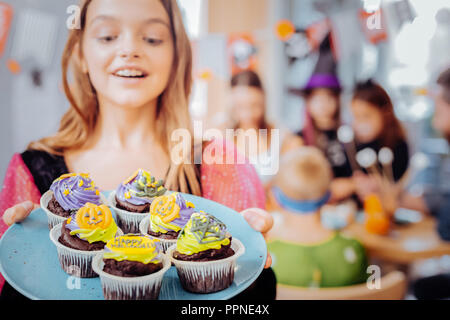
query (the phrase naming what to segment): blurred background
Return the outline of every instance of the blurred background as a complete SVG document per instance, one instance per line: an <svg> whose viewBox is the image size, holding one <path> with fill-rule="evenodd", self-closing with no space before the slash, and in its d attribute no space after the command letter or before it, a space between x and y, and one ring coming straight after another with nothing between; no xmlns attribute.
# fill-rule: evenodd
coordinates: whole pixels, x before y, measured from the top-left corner
<svg viewBox="0 0 450 320"><path fill-rule="evenodd" d="M291 92L304 86L311 74L318 59L318 46L328 32L332 32L333 54L338 58L337 71L343 88L342 109L344 123L348 117L349 96L356 81L374 78L388 91L394 101L395 113L407 128L412 151L422 143L433 148L442 148L442 144L436 139L429 125L433 107L431 100L421 93L423 88L434 81L438 71L450 61L450 2L446 0L423 1L419 0L281 0L179 0L195 52L194 89L191 98L191 110L194 118L204 120L204 128L224 125L229 117L229 79L237 70L251 68L261 76L266 92L266 111L268 119L277 126L297 131L303 127L304 103L302 98ZM0 141L2 148L0 160L0 178L2 180L11 155L24 149L29 142L54 132L68 104L61 90L60 60L67 33L66 23L72 13L70 6L77 3L72 0L2 0L0 4Z"/></svg>

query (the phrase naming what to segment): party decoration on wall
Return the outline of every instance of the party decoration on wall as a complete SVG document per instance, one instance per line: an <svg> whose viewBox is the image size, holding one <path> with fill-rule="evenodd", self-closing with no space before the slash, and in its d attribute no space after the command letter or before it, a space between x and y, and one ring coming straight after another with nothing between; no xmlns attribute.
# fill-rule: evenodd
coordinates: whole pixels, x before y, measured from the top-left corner
<svg viewBox="0 0 450 320"><path fill-rule="evenodd" d="M388 37L387 33L387 29L384 12L382 8L380 8L373 12L368 12L363 9L360 10L359 15L363 31L368 41L370 41L373 45L383 41L386 41Z"/></svg>
<svg viewBox="0 0 450 320"><path fill-rule="evenodd" d="M200 70L197 74L197 78L205 81L209 81L211 80L213 76L213 72L209 69L202 69L204 70Z"/></svg>
<svg viewBox="0 0 450 320"><path fill-rule="evenodd" d="M286 41L290 39L296 31L296 29L293 23L289 20L284 19L279 21L276 25L276 34L279 39L283 41Z"/></svg>
<svg viewBox="0 0 450 320"><path fill-rule="evenodd" d="M2 56L5 49L7 40L11 25L13 14L13 10L11 6L5 3L1 2L0 3L0 57Z"/></svg>
<svg viewBox="0 0 450 320"><path fill-rule="evenodd" d="M298 59L303 59L314 51L318 49L320 45L329 33L330 29L328 18L323 20L312 24L306 29L295 28L295 26L288 20L280 20L277 24L275 29L277 37L281 40L285 42L285 52L289 59L290 65Z"/></svg>
<svg viewBox="0 0 450 320"><path fill-rule="evenodd" d="M312 24L306 29L306 33L309 40L312 48L316 50L325 39L326 37L329 33L331 29L330 23L328 19L325 19Z"/></svg>
<svg viewBox="0 0 450 320"><path fill-rule="evenodd" d="M33 84L33 85L37 87L41 87L42 85L42 71L37 68L34 68L31 72L31 76Z"/></svg>
<svg viewBox="0 0 450 320"><path fill-rule="evenodd" d="M8 59L6 65L7 63L8 70L13 74L19 74L21 72L21 68L20 63L13 59Z"/></svg>
<svg viewBox="0 0 450 320"><path fill-rule="evenodd" d="M409 1L407 0L399 0L401 1L396 1L391 3L390 5L392 5L395 13L396 15L396 19L392 19L392 24L393 22L396 26L397 30L399 30L405 23L409 23L413 22L416 17L416 14Z"/></svg>
<svg viewBox="0 0 450 320"><path fill-rule="evenodd" d="M289 59L290 65L298 59L302 59L309 55L312 51L312 48L308 39L305 31L298 29L285 43L285 52Z"/></svg>
<svg viewBox="0 0 450 320"><path fill-rule="evenodd" d="M243 33L241 34L234 34L229 36L228 43L228 54L231 66L231 71L232 75L242 71L249 70L255 70L257 65L257 56L256 58L257 49L252 35L247 33Z"/></svg>
<svg viewBox="0 0 450 320"><path fill-rule="evenodd" d="M360 21L358 17L357 11L349 10L340 10L336 12L329 18L330 22L330 29L333 46L333 53L336 59L344 63L350 63L354 61L355 57L358 57L361 53L361 45L366 41L362 42L364 36L361 31Z"/></svg>
<svg viewBox="0 0 450 320"><path fill-rule="evenodd" d="M35 64L41 68L45 68L51 65L55 52L58 28L58 22L57 17L46 12L34 9L27 9L22 11L18 14L14 39L11 51L11 56L18 61L31 60Z"/></svg>

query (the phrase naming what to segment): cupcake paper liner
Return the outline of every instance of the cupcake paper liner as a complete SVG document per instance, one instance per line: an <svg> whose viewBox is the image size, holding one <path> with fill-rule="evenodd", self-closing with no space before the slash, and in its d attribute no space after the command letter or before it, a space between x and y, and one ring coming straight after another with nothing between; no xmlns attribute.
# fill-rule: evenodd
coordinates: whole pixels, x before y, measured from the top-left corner
<svg viewBox="0 0 450 320"><path fill-rule="evenodd" d="M231 285L234 279L234 272L236 259L245 253L245 247L238 239L232 238L231 248L235 251L234 255L223 259L204 262L188 261L177 260L173 257L173 253L176 249L176 245L171 246L167 251L167 255L175 266L182 286L187 291L195 293L211 293L226 289Z"/></svg>
<svg viewBox="0 0 450 320"><path fill-rule="evenodd" d="M139 225L142 220L150 214L148 213L142 213L130 212L116 207L116 202L115 198L116 192L112 191L108 198L108 205L115 211L116 215L116 220L118 227L122 229L125 234L130 233L139 233Z"/></svg>
<svg viewBox="0 0 450 320"><path fill-rule="evenodd" d="M57 249L58 257L62 268L66 273L82 278L91 278L99 276L92 270L92 260L94 256L100 252L103 252L103 250L91 251L84 251L70 248L57 241L61 234L62 222L51 229L49 235L51 240L55 245ZM123 233L119 228L116 235L123 235Z"/></svg>
<svg viewBox="0 0 450 320"><path fill-rule="evenodd" d="M169 259L166 255L161 254L162 258L163 268L156 272L145 276L133 277L122 277L110 274L103 271L104 264L103 259L103 253L94 256L92 263L92 268L100 277L103 293L106 300L155 300L158 298L160 291L164 274L170 268L171 264Z"/></svg>
<svg viewBox="0 0 450 320"><path fill-rule="evenodd" d="M140 223L139 227L140 233L148 236L153 239L156 239L160 241L161 247L164 253L166 253L167 249L173 245L177 243L177 239L169 240L171 239L164 239L156 237L153 236L148 234L148 232L150 224L150 217L149 215L143 219Z"/></svg>
<svg viewBox="0 0 450 320"><path fill-rule="evenodd" d="M40 205L41 207L45 212L47 216L49 230L50 230L55 226L63 222L69 218L67 217L63 217L56 214L47 209L49 201L51 200L53 195L53 191L49 190L43 194L40 199ZM106 198L103 194L99 194L103 204L107 205L108 203Z"/></svg>

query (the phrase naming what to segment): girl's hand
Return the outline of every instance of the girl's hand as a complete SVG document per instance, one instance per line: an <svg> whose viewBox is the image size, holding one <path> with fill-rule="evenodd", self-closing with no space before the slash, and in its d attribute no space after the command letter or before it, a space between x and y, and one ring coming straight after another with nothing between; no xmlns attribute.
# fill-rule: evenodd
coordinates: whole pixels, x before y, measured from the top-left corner
<svg viewBox="0 0 450 320"><path fill-rule="evenodd" d="M354 173L353 178L355 185L355 189L356 193L362 202L369 195L374 193L377 194L380 192L380 186L379 182L374 176L365 174L361 172L358 171Z"/></svg>
<svg viewBox="0 0 450 320"><path fill-rule="evenodd" d="M5 210L3 217L4 222L9 226L10 226L15 223L21 222L22 221L34 210L40 207L40 206L30 201L26 201Z"/></svg>
<svg viewBox="0 0 450 320"><path fill-rule="evenodd" d="M350 178L334 178L330 185L331 196L330 203L333 203L341 201L346 199L350 197L355 191L355 183L354 179Z"/></svg>
<svg viewBox="0 0 450 320"><path fill-rule="evenodd" d="M252 208L242 211L241 213L249 225L255 230L261 232L265 238L268 232L272 228L273 224L273 217L266 211L262 209L256 208ZM272 260L268 251L267 256L266 263L264 268L268 268L272 265Z"/></svg>

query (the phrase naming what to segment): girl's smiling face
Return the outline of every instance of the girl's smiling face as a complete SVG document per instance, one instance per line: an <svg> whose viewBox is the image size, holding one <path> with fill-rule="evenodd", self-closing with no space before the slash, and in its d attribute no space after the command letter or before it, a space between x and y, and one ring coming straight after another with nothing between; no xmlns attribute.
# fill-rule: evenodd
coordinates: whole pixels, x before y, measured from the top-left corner
<svg viewBox="0 0 450 320"><path fill-rule="evenodd" d="M81 64L83 71L88 73L91 82L96 91L99 101L106 101L124 107L140 107L158 98L167 86L172 69L174 48L169 16L159 0L93 0L88 9L86 19L86 27L83 35Z"/></svg>
<svg viewBox="0 0 450 320"><path fill-rule="evenodd" d="M354 99L351 104L351 109L353 117L353 126L356 138L359 142L364 143L368 143L378 138L381 134L383 130L383 124L384 124L382 112L375 106L365 101L357 99Z"/></svg>

